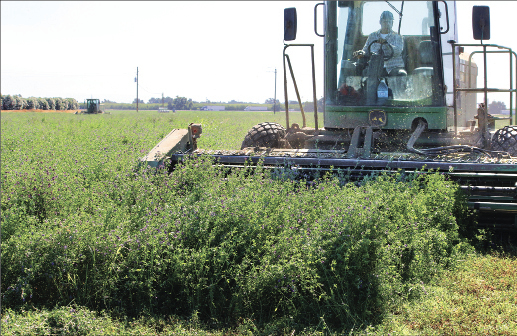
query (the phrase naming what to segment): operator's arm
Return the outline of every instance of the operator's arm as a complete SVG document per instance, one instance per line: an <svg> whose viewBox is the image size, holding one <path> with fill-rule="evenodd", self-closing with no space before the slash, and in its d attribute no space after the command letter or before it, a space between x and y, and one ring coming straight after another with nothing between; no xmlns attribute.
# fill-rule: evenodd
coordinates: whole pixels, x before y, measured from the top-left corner
<svg viewBox="0 0 517 336"><path fill-rule="evenodd" d="M362 50L364 55L367 56L369 56L368 51L370 45L373 41L378 40L379 37L377 33L375 32L374 32L369 35L367 40Z"/></svg>

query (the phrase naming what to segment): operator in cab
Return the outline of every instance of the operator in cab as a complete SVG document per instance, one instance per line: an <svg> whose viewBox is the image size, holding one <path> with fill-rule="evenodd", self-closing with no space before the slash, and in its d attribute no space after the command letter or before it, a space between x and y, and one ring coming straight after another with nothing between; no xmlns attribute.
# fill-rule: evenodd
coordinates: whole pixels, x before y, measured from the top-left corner
<svg viewBox="0 0 517 336"><path fill-rule="evenodd" d="M362 50L355 51L353 55L359 59L365 56L369 57L369 48L371 53L378 53L381 47L385 56L384 67L387 76L406 76L407 72L404 68L404 62L402 58L402 53L404 45L403 37L392 30L394 20L393 15L390 11L384 11L380 17L380 21L381 29L370 34Z"/></svg>

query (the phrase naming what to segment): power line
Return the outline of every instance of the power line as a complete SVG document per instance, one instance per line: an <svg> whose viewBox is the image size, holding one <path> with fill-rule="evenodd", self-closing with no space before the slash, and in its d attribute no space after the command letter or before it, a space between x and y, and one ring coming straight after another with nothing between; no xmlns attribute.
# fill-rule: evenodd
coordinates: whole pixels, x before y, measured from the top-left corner
<svg viewBox="0 0 517 336"><path fill-rule="evenodd" d="M127 76L131 73L126 73L122 74L120 73L116 74L98 73L79 74L79 73L72 74L68 73L52 73L44 74L46 73L34 74L23 73L9 72L2 72L2 76L6 76L29 77L55 77L59 76L74 77L97 77L101 76L114 77L118 77Z"/></svg>
<svg viewBox="0 0 517 336"><path fill-rule="evenodd" d="M140 87L145 91L150 94L156 95L154 94L159 95L163 93L159 92L161 93L154 92L150 92L150 91L145 88L147 87L145 87L140 84Z"/></svg>

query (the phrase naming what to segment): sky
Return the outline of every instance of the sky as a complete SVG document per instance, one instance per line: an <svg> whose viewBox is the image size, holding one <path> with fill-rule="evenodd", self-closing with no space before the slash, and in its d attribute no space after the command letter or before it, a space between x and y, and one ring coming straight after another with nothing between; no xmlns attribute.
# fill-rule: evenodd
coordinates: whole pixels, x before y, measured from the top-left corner
<svg viewBox="0 0 517 336"><path fill-rule="evenodd" d="M296 7L298 19L297 40L291 43L314 43L315 50L317 98L323 97L323 38L314 34L314 1L1 1L1 94L20 94L24 97L53 97L74 98L81 102L88 98L106 99L121 103L131 103L136 97L136 84L137 66L139 80L138 97L146 102L152 97L187 97L199 102L227 102L231 100L260 103L275 96L275 72L276 68L276 98L284 101L282 56L283 48L283 8ZM479 43L472 39L471 11L472 5L489 5L491 18L491 42L517 50L517 38L512 27L517 9L517 1L457 1L458 17L459 43ZM302 100L312 100L310 48L288 48ZM490 71L489 86L503 76L508 81L508 67L499 69L500 62L496 60L489 64ZM289 99L296 98L289 78ZM322 5L316 14L320 24L323 17ZM509 103L509 94L496 99ZM319 25L319 34L324 29Z"/></svg>

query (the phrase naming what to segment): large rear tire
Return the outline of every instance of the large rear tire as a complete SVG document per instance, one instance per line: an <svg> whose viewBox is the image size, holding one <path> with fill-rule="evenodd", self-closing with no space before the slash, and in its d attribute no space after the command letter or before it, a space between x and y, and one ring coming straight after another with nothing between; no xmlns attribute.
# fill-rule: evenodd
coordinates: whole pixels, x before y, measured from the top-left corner
<svg viewBox="0 0 517 336"><path fill-rule="evenodd" d="M498 130L497 130L492 139L492 150L497 151L501 151L508 152L512 157L517 155L517 126L506 126Z"/></svg>
<svg viewBox="0 0 517 336"><path fill-rule="evenodd" d="M258 147L277 148L281 148L281 141L285 136L285 128L281 125L277 123L271 122L263 122L252 127L248 132L245 137L243 143L242 141L241 149L248 147Z"/></svg>

